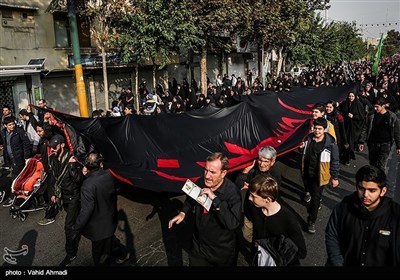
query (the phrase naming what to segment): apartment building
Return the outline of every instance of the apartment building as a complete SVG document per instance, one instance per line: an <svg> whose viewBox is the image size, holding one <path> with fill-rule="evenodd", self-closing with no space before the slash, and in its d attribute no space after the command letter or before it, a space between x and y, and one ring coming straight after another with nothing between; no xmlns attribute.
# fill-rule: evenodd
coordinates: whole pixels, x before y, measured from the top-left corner
<svg viewBox="0 0 400 280"><path fill-rule="evenodd" d="M0 0L0 105L9 105L17 112L31 103L35 104L41 98L45 98L49 106L59 111L79 116L79 106L76 91L73 53L71 42L67 13L66 0ZM90 38L89 26L77 17L80 49L89 112L96 109L105 109L103 82L100 53ZM208 76L213 81L218 73L226 73L244 77L247 68L251 68L256 75L256 54L252 56L239 52L226 55L214 54L208 54ZM135 69L133 65L121 63L117 55L109 53L108 61L109 104L117 98L122 87L130 87L135 88ZM182 55L164 69L156 71L156 83L162 83L166 86L174 76L179 82L184 78L189 78L190 72L186 57ZM151 65L140 66L138 81L147 80L147 85L152 84L152 69ZM194 57L194 77L198 82L200 78L199 63L199 57ZM78 3L76 10L80 8Z"/></svg>

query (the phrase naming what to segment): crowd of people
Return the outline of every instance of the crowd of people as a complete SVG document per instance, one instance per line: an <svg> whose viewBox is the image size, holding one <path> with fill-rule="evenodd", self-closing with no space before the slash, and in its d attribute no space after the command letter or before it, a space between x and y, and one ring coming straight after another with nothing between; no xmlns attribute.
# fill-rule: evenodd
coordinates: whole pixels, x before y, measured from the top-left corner
<svg viewBox="0 0 400 280"><path fill-rule="evenodd" d="M150 93L144 81L139 88L140 108L135 108L134 95L129 87L122 89L119 99L112 102L112 108L106 111L94 110L91 117L124 116L134 114L157 115L167 113L181 113L213 104L221 108L234 104L236 95L246 94L291 91L293 86L319 87L343 85L353 79L357 86L348 93L346 100L332 100L312 106L310 125L310 134L306 136L300 148L303 155L300 169L304 185L304 199L307 204L307 231L311 234L316 232L315 226L324 188L329 185L334 188L339 185L340 163L347 165L368 145L369 165L360 168L355 176L356 180L355 192L336 206L332 213L326 229L327 264L337 266L361 266L380 265L398 266L400 262L400 243L398 238L400 206L387 196L386 166L392 146L400 156L400 124L396 114L400 106L399 76L400 65L390 60L383 60L380 75L373 76L368 63L353 65L351 74L346 67L339 66L314 70L294 78L284 73L278 77L271 76L265 88L259 78L246 77L245 81L234 75L217 75L215 83L208 81L207 97L198 93L198 85L193 79L190 85L185 78L180 85L174 78L166 91L159 85ZM232 181L226 176L229 168L228 158L223 153L213 152L206 159L203 176L197 183L202 187L200 194L212 200L212 207L208 210L188 196L180 212L168 222L169 228L184 221L188 214L194 213L195 222L189 259L191 266L236 266L239 242L246 248L252 265L267 266L298 266L308 253L302 230L296 218L282 203L279 191L282 184L281 175L274 167L277 157L275 147L265 146L259 149L257 158L252 162ZM1 142L3 148L4 168L10 168L12 181L16 179L25 166L25 161L35 155L39 155L46 175L38 203L50 209L57 207L57 211L46 211L45 217L37 222L43 226L53 223L62 208L65 212L65 258L59 263L62 267L72 264L78 252L80 237L84 236L92 241L92 255L94 266L108 266L115 263L121 263L129 259L129 253L114 234L117 224L117 195L114 178L109 171L103 169L103 156L93 148L80 157L74 153L68 132L60 127L51 112L38 110L36 116L29 106L19 111L19 120L13 115L10 106L3 106ZM5 208L15 203L17 197L24 194L13 188L7 199L3 189L0 193L0 200ZM43 98L39 103L40 107L50 109Z"/></svg>

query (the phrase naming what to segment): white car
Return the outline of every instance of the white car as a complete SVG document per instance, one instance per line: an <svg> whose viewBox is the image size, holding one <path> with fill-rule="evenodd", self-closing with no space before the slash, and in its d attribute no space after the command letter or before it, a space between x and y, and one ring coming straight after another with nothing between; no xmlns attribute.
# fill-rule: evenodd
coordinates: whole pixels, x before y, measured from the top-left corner
<svg viewBox="0 0 400 280"><path fill-rule="evenodd" d="M292 77L299 76L301 73L309 71L307 67L300 66L296 66L294 67L288 72L286 72L286 73L291 75Z"/></svg>

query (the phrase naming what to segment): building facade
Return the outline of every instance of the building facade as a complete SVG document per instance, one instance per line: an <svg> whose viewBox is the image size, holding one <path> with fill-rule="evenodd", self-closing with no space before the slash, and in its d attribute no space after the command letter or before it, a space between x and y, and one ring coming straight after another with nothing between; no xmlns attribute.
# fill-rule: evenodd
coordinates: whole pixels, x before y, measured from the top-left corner
<svg viewBox="0 0 400 280"><path fill-rule="evenodd" d="M59 111L79 116L79 106L76 91L73 54L69 30L69 24L66 7L58 4L67 2L60 0L0 0L0 106L9 105L17 112L31 103L36 104L40 98L45 98L49 106ZM103 82L100 53L90 38L89 27L77 17L80 49L89 112L98 109L105 109ZM107 65L109 88L109 104L117 98L122 87L131 87L135 90L135 81L146 80L148 85L153 81L151 65L140 67L138 79L134 77L136 71L133 65L121 63L115 54L110 53L107 57ZM217 75L226 73L244 77L247 69L252 69L253 75L257 74L256 66L257 58L255 53L250 56L238 52L223 56L219 54L209 54L207 60L208 76L212 82ZM156 83L160 83L167 89L168 81L175 77L179 83L184 78L191 79L188 63L185 56L180 56L171 64L156 72ZM199 56L194 56L194 80L200 81Z"/></svg>

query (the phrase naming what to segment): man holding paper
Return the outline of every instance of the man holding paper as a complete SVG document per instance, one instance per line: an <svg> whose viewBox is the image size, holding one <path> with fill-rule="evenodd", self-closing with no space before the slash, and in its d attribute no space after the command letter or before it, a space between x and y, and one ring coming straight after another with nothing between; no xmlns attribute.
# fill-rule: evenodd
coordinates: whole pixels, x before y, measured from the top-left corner
<svg viewBox="0 0 400 280"><path fill-rule="evenodd" d="M240 224L242 219L240 191L232 181L225 177L229 166L228 158L221 153L212 153L207 158L204 169L204 181L200 196L205 195L212 200L212 204L208 212L199 202L188 195L179 214L169 221L169 229L175 224L180 224L185 218L186 213L194 209L195 217L195 228L193 234L193 246L189 256L190 262L190 266L231 266L235 265L237 250L237 240L235 231ZM201 178L198 182L200 184Z"/></svg>

